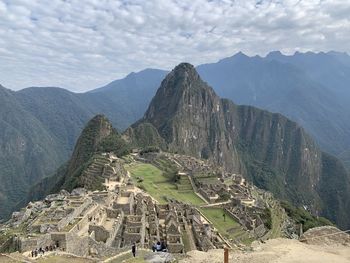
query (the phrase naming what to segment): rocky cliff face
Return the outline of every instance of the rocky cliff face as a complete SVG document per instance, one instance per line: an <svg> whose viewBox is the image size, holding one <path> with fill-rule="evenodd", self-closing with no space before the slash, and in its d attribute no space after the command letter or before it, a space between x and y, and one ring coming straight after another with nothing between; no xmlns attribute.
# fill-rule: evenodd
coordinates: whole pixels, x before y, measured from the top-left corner
<svg viewBox="0 0 350 263"><path fill-rule="evenodd" d="M160 136L165 142L165 148L170 151L207 159L225 167L229 171L243 174L258 186L271 191L281 198L287 199L298 205L305 205L313 212L317 214L325 214L331 219L339 223L344 227L350 223L349 217L344 221L340 211L336 211L333 215L327 212L330 207L335 206L334 202L343 203L339 207L344 205L344 200L340 198L326 198L320 192L323 178L331 178L335 180L338 176L329 169L325 171L323 154L310 137L300 126L279 114L274 114L248 106L239 106L228 100L220 99L215 93L212 88L202 81L192 65L184 63L178 66L164 79L143 118L132 126L131 130L139 130L142 125L153 126L155 130L153 136ZM138 132L138 138L133 137L134 132L128 130L129 140L134 142L141 141L142 133ZM349 177L344 169L341 177L346 185L349 181ZM334 190L330 195L336 194ZM348 193L343 193L344 197Z"/></svg>
<svg viewBox="0 0 350 263"><path fill-rule="evenodd" d="M142 122L149 122L155 127L160 135L165 141L169 151L177 152L202 158L212 160L232 171L239 172L241 167L236 148L233 142L235 134L230 135L226 128L224 109L220 99L213 90L202 81L192 65L183 63L174 69L163 81L144 116Z"/></svg>

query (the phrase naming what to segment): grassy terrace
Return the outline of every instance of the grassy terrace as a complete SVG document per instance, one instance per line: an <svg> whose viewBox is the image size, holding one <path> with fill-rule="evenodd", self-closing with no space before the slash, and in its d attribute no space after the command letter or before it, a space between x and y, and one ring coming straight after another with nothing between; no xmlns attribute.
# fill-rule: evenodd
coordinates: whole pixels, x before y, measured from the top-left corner
<svg viewBox="0 0 350 263"><path fill-rule="evenodd" d="M125 167L130 172L132 177L134 181L140 188L144 189L152 196L158 201L163 204L166 203L165 197L169 197L181 201L185 203L189 203L193 205L200 205L204 204L203 200L202 200L195 194L193 190L189 190L181 191L177 190L176 185L171 177L165 175L163 171L154 166L150 164L138 163L134 163ZM138 183L140 177L143 181Z"/></svg>
<svg viewBox="0 0 350 263"><path fill-rule="evenodd" d="M223 208L200 208L200 210L213 224L218 231L225 237L230 240L231 239L235 240L239 239L243 244L249 245L253 240L249 239L248 234L241 226L238 222L233 219L229 214L225 212ZM225 221L224 220L223 214L226 214Z"/></svg>
<svg viewBox="0 0 350 263"><path fill-rule="evenodd" d="M176 186L171 177L166 173L151 164L137 163L133 163L125 167L131 174L134 181L140 188L145 189L148 193L162 204L166 203L165 197L169 197L187 203L197 206L204 204L204 201L199 198L194 192L193 190L179 191ZM248 237L248 233L241 227L242 226L221 208L199 208L202 213L209 219L222 235L228 239L237 240L247 245L253 241ZM184 235L184 244L189 243ZM225 223L223 216L224 212L226 215ZM143 182L138 182L140 177Z"/></svg>

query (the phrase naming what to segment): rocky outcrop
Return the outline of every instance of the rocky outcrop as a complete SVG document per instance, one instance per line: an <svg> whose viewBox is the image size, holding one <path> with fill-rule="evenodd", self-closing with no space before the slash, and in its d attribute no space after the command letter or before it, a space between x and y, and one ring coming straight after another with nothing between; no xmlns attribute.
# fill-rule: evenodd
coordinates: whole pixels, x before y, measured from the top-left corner
<svg viewBox="0 0 350 263"><path fill-rule="evenodd" d="M315 245L343 245L350 246L350 235L333 226L321 226L323 227L319 227L313 228L307 231L300 237L300 241Z"/></svg>

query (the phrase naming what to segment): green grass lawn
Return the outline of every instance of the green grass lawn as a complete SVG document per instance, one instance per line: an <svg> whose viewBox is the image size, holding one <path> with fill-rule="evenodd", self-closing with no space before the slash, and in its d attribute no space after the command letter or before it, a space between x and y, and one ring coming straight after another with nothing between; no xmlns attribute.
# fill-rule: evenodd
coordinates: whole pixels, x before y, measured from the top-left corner
<svg viewBox="0 0 350 263"><path fill-rule="evenodd" d="M189 203L193 205L201 205L205 202L199 198L192 190L181 191L177 190L175 183L172 182L172 178L167 177L161 170L154 166L150 164L136 163L125 167L130 172L133 179L137 184L140 187L144 189L152 196L162 204L166 203L165 197L169 197L185 203ZM137 177L142 178L143 182L137 183Z"/></svg>
<svg viewBox="0 0 350 263"><path fill-rule="evenodd" d="M201 208L200 211L212 222L215 227L222 235L228 239L237 239L239 238L242 243L247 245L251 243L253 241L248 238L248 234L237 221L232 218L229 214L225 212L223 208ZM223 214L226 214L225 221L224 220Z"/></svg>

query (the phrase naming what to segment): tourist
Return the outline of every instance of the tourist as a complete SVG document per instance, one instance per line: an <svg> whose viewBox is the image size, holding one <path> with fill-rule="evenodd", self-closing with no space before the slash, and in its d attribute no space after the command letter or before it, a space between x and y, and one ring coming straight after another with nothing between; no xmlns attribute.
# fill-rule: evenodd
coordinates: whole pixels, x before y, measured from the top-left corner
<svg viewBox="0 0 350 263"><path fill-rule="evenodd" d="M161 243L158 241L156 245L156 251L159 252L161 251Z"/></svg>
<svg viewBox="0 0 350 263"><path fill-rule="evenodd" d="M136 246L135 241L132 246L132 251L133 257L136 257Z"/></svg>
<svg viewBox="0 0 350 263"><path fill-rule="evenodd" d="M162 241L161 244L161 249L163 252L167 252L167 247L166 242Z"/></svg>
<svg viewBox="0 0 350 263"><path fill-rule="evenodd" d="M156 250L156 246L155 242L153 242L152 247L152 251L155 252Z"/></svg>
<svg viewBox="0 0 350 263"><path fill-rule="evenodd" d="M31 254L31 256L34 257L34 251L32 249Z"/></svg>

